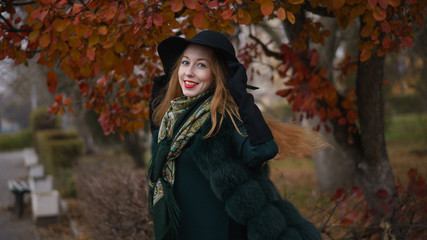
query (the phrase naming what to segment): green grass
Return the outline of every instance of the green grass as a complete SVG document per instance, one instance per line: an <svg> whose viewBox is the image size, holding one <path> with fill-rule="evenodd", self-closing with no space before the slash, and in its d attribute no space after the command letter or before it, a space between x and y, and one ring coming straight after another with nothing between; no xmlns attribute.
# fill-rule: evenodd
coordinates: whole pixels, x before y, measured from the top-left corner
<svg viewBox="0 0 427 240"><path fill-rule="evenodd" d="M427 144L427 114L403 114L401 115L396 115L391 117L388 123L386 123L386 129L385 133L386 141L392 142L397 141L408 142L406 141L414 142L418 142L422 143Z"/></svg>

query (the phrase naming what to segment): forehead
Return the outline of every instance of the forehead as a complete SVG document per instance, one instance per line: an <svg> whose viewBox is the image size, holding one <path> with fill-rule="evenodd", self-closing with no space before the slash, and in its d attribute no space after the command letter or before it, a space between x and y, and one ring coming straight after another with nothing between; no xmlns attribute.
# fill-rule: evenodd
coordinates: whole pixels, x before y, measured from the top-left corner
<svg viewBox="0 0 427 240"><path fill-rule="evenodd" d="M211 48L199 45L193 44L191 44L187 46L188 47L184 50L183 55L185 57L190 57L203 58L207 60L212 60L214 52L213 51Z"/></svg>

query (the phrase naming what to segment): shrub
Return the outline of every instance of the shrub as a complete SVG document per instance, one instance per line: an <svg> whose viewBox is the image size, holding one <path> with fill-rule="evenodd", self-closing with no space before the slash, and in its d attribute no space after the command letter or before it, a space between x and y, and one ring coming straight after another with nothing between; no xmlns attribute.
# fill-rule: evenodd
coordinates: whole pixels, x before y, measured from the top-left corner
<svg viewBox="0 0 427 240"><path fill-rule="evenodd" d="M412 169L408 172L409 182L406 186L397 185L397 192L393 195L389 204L382 205L386 211L386 216L379 216L377 210L369 208L360 190L355 186L352 191L347 191L343 189L338 189L332 199L330 206L323 206L314 218L318 219L317 224L321 226L321 232L329 237L329 239L352 239L356 240L361 239L426 239L427 235L427 185L425 179L417 173L416 169ZM386 193L380 190L378 194L384 195Z"/></svg>
<svg viewBox="0 0 427 240"><path fill-rule="evenodd" d="M63 130L45 130L36 132L36 148L40 155L41 160L44 165L48 174L56 175L54 170L57 168L69 168L76 165L76 160L82 155L83 147L83 142L78 136L77 132L72 130L65 131Z"/></svg>
<svg viewBox="0 0 427 240"><path fill-rule="evenodd" d="M118 164L110 164L104 160L98 163L80 166L76 172L77 192L90 233L93 239L100 239L104 240L115 239L153 239L153 232L152 225L149 220L148 214L147 193L144 170L135 170L131 167Z"/></svg>
<svg viewBox="0 0 427 240"><path fill-rule="evenodd" d="M36 134L36 149L39 154L41 163L44 165L46 172L54 177L54 187L59 190L62 196L67 197L76 197L75 182L73 173L73 169L78 163L77 161L83 153L83 141L78 136L77 132L72 130L65 131L63 130L39 130Z"/></svg>
<svg viewBox="0 0 427 240"><path fill-rule="evenodd" d="M39 130L52 129L59 129L61 126L61 120L59 116L47 112L47 108L39 108L32 112L30 118L30 122L33 132L35 132Z"/></svg>
<svg viewBox="0 0 427 240"><path fill-rule="evenodd" d="M26 148L31 146L32 140L32 135L31 130L27 129L19 132L4 134L0 134L0 151L7 151L21 149Z"/></svg>

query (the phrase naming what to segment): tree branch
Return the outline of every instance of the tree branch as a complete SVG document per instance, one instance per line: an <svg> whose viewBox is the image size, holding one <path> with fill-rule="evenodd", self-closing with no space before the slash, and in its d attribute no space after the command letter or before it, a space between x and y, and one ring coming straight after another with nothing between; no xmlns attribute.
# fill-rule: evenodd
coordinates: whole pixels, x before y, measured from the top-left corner
<svg viewBox="0 0 427 240"><path fill-rule="evenodd" d="M274 58L279 60L283 59L283 54L279 52L275 52L271 50L260 40L256 37L251 34L248 36L261 46L263 50L266 54L268 56L274 57Z"/></svg>
<svg viewBox="0 0 427 240"><path fill-rule="evenodd" d="M35 2L33 1L29 1L29 2L15 3L11 4L14 6L22 6L26 5L35 4Z"/></svg>
<svg viewBox="0 0 427 240"><path fill-rule="evenodd" d="M1 13L0 15L0 19L4 21L8 27L8 29L5 29L9 32L30 32L33 30L29 29L16 29Z"/></svg>

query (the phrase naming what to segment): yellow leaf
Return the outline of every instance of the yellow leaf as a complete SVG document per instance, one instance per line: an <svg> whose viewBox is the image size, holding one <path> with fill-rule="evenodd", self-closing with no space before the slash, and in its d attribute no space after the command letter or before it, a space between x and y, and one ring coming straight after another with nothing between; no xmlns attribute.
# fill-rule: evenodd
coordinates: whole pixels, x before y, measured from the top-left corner
<svg viewBox="0 0 427 240"><path fill-rule="evenodd" d="M286 18L286 12L281 6L278 10L276 16L277 14L277 16L280 21L284 21Z"/></svg>
<svg viewBox="0 0 427 240"><path fill-rule="evenodd" d="M262 13L264 16L268 16L272 13L274 9L274 5L272 1L270 0L263 0L261 4L260 5L260 9Z"/></svg>
<svg viewBox="0 0 427 240"><path fill-rule="evenodd" d="M40 34L40 31L38 30L34 30L36 31L32 31L29 36L28 39L30 42L34 42L35 41L39 38Z"/></svg>
<svg viewBox="0 0 427 240"><path fill-rule="evenodd" d="M89 47L90 46L93 46L99 43L100 39L99 40L99 35L95 34L91 34L93 35L90 35L88 42Z"/></svg>
<svg viewBox="0 0 427 240"><path fill-rule="evenodd" d="M236 13L237 21L238 23L246 25L249 25L251 21L251 17L249 13L245 10L241 8L239 8L237 14Z"/></svg>
<svg viewBox="0 0 427 240"><path fill-rule="evenodd" d="M98 30L98 34L101 35L106 35L108 32L108 28L104 25L103 25L99 27Z"/></svg>
<svg viewBox="0 0 427 240"><path fill-rule="evenodd" d="M71 38L70 36L68 42L71 47L78 48L81 44L81 42L80 37L75 36L71 36Z"/></svg>
<svg viewBox="0 0 427 240"><path fill-rule="evenodd" d="M87 36L85 35L89 32L89 28L88 26L83 24L80 24L76 26L76 35L80 37L82 37Z"/></svg>
<svg viewBox="0 0 427 240"><path fill-rule="evenodd" d="M122 53L126 52L127 48L126 50L126 47L123 42L119 41L121 42L117 42L115 45L115 52L118 53Z"/></svg>
<svg viewBox="0 0 427 240"><path fill-rule="evenodd" d="M293 13L289 11L285 12L287 13L287 18L290 23L294 24L296 20L295 21L295 17Z"/></svg>

